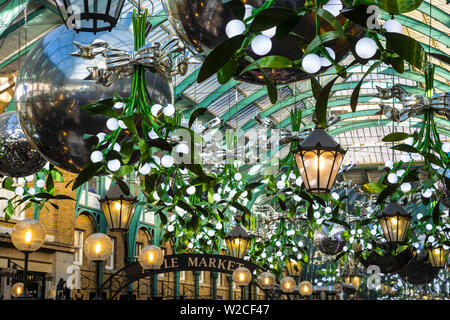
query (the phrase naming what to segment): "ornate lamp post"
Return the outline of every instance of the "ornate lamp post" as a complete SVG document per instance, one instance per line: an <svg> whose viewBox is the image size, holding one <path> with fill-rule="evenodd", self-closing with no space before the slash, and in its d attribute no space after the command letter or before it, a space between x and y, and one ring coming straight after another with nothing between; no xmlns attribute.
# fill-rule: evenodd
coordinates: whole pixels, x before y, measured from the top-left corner
<svg viewBox="0 0 450 320"><path fill-rule="evenodd" d="M25 256L24 267L24 274L23 289L22 293L19 297L30 298L30 295L27 290L28 274L28 268L29 254L34 251L38 250L43 244L45 240L46 234L45 229L41 222L37 220L31 219L25 219L15 225L12 231L11 236L11 240L14 246L19 250L23 252Z"/></svg>
<svg viewBox="0 0 450 320"><path fill-rule="evenodd" d="M272 273L268 272L262 272L257 278L257 282L260 288L264 291L266 298L267 301L268 297L268 290L272 289L275 285L276 283L276 279L274 275Z"/></svg>
<svg viewBox="0 0 450 320"><path fill-rule="evenodd" d="M287 277L283 277L280 282L280 289L285 293L289 293L293 292L296 288L296 282L294 278L289 276L285 276Z"/></svg>
<svg viewBox="0 0 450 320"><path fill-rule="evenodd" d="M333 185L346 151L321 128L316 128L294 151L294 157L306 188L310 193L329 193Z"/></svg>
<svg viewBox="0 0 450 320"><path fill-rule="evenodd" d="M127 231L134 214L135 209L136 197L132 195L125 195L120 187L118 183L117 183L112 186L104 196L99 199L100 204L108 225L110 231Z"/></svg>
<svg viewBox="0 0 450 320"><path fill-rule="evenodd" d="M101 299L99 291L100 288L101 264L104 261L111 255L113 247L112 241L106 234L100 233L94 233L88 237L85 241L84 246L84 251L88 259L96 263L96 289L95 300Z"/></svg>
<svg viewBox="0 0 450 320"><path fill-rule="evenodd" d="M311 295L313 291L313 285L308 281L302 281L298 286L298 290L300 294L306 298L307 297Z"/></svg>
<svg viewBox="0 0 450 320"><path fill-rule="evenodd" d="M96 0L91 1L81 0L54 0L63 21L67 28L75 30L77 32L93 32L110 31L116 25L123 7L125 0L104 0L100 1Z"/></svg>
<svg viewBox="0 0 450 320"><path fill-rule="evenodd" d="M448 251L440 247L432 248L431 247L426 249L428 256L428 260L430 263L432 267L439 268L444 268L448 258Z"/></svg>
<svg viewBox="0 0 450 320"><path fill-rule="evenodd" d="M392 202L387 206L379 213L377 217L386 239L388 243L396 244L401 243L405 240L410 223L411 219L411 215L402 207L396 202Z"/></svg>
<svg viewBox="0 0 450 320"><path fill-rule="evenodd" d="M239 267L233 271L232 278L234 282L238 286L241 288L241 299L244 300L244 287L248 285L251 281L252 279L252 275L250 271L245 267Z"/></svg>
<svg viewBox="0 0 450 320"><path fill-rule="evenodd" d="M226 245L228 249L229 254L234 257L239 258L243 258L249 246L251 239L250 234L238 223L229 233L225 238Z"/></svg>

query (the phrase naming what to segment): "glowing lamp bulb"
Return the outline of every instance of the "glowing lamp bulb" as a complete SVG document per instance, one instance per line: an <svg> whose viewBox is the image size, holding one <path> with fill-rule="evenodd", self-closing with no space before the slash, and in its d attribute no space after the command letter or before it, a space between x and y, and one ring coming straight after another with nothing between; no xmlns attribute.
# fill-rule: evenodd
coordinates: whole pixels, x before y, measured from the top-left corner
<svg viewBox="0 0 450 320"><path fill-rule="evenodd" d="M154 260L154 255L151 251L148 256L148 260L149 262L153 262Z"/></svg>
<svg viewBox="0 0 450 320"><path fill-rule="evenodd" d="M245 280L245 276L244 273L241 273L239 276L240 280L243 281Z"/></svg>
<svg viewBox="0 0 450 320"><path fill-rule="evenodd" d="M288 290L290 288L290 284L288 281L285 285Z"/></svg>
<svg viewBox="0 0 450 320"><path fill-rule="evenodd" d="M441 254L440 253L440 249L438 248L434 250L434 254L437 255Z"/></svg>
<svg viewBox="0 0 450 320"><path fill-rule="evenodd" d="M264 280L265 285L266 284L269 284L269 279L267 276Z"/></svg>
<svg viewBox="0 0 450 320"><path fill-rule="evenodd" d="M121 204L118 202L117 201L114 205L114 207L116 210L120 210L121 208Z"/></svg>
<svg viewBox="0 0 450 320"><path fill-rule="evenodd" d="M236 245L239 245L240 242L239 239L235 239L234 241Z"/></svg>
<svg viewBox="0 0 450 320"><path fill-rule="evenodd" d="M101 251L101 245L100 243L96 243L94 249L95 253L99 254Z"/></svg>
<svg viewBox="0 0 450 320"><path fill-rule="evenodd" d="M398 222L397 217L396 219L395 217L391 219L391 221L393 225L397 225Z"/></svg>
<svg viewBox="0 0 450 320"><path fill-rule="evenodd" d="M29 229L27 232L26 230L25 237L25 242L27 243L31 242L32 238L32 233Z"/></svg>

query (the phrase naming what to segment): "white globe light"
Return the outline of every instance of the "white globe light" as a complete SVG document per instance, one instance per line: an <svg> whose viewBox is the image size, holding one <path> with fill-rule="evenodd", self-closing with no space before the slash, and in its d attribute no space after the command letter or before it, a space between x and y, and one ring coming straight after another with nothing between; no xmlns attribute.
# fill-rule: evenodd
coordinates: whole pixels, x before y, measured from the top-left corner
<svg viewBox="0 0 450 320"><path fill-rule="evenodd" d="M41 179L39 180L37 180L36 185L38 188L43 188L45 185L45 181Z"/></svg>
<svg viewBox="0 0 450 320"><path fill-rule="evenodd" d="M213 200L217 202L221 201L221 196L217 193L216 192L213 196Z"/></svg>
<svg viewBox="0 0 450 320"><path fill-rule="evenodd" d="M149 133L148 131L148 137L153 140L153 139L157 139L159 137L155 131L154 130L153 128Z"/></svg>
<svg viewBox="0 0 450 320"><path fill-rule="evenodd" d="M119 170L121 165L119 160L118 159L115 159L108 161L107 166L110 171L114 172L118 170Z"/></svg>
<svg viewBox="0 0 450 320"><path fill-rule="evenodd" d="M272 27L272 28L262 31L262 34L268 37L269 38L273 38L275 36L276 32L276 26Z"/></svg>
<svg viewBox="0 0 450 320"><path fill-rule="evenodd" d="M174 163L174 160L172 156L168 155L164 155L161 159L161 164L162 166L167 168L171 167Z"/></svg>
<svg viewBox="0 0 450 320"><path fill-rule="evenodd" d="M389 160L387 162L386 160L385 167L388 168L392 169L394 164L393 161Z"/></svg>
<svg viewBox="0 0 450 320"><path fill-rule="evenodd" d="M364 37L366 38L361 38L356 44L355 49L358 56L363 59L369 59L373 57L377 51L377 47L375 42L373 39Z"/></svg>
<svg viewBox="0 0 450 320"><path fill-rule="evenodd" d="M320 224L322 224L323 220L323 218L319 218L318 220L317 218L317 223Z"/></svg>
<svg viewBox="0 0 450 320"><path fill-rule="evenodd" d="M433 236L429 236L428 241L432 243L435 241L435 237Z"/></svg>
<svg viewBox="0 0 450 320"><path fill-rule="evenodd" d="M172 104L168 104L163 110L164 115L169 117L173 116L175 112L175 108Z"/></svg>
<svg viewBox="0 0 450 320"><path fill-rule="evenodd" d="M301 197L300 197L296 195L294 195L293 200L296 202L300 202L301 201Z"/></svg>
<svg viewBox="0 0 450 320"><path fill-rule="evenodd" d="M433 190L432 189L428 189L424 191L422 191L422 193L423 197L427 198L431 197L431 196L433 192Z"/></svg>
<svg viewBox="0 0 450 320"><path fill-rule="evenodd" d="M120 128L125 129L127 129L127 127L125 123L121 120L118 120L118 124Z"/></svg>
<svg viewBox="0 0 450 320"><path fill-rule="evenodd" d="M37 192L36 191L34 188L30 188L29 187L28 192L30 195L33 195Z"/></svg>
<svg viewBox="0 0 450 320"><path fill-rule="evenodd" d="M285 187L285 183L284 182L280 180L280 181L277 182L276 187L281 190L282 189Z"/></svg>
<svg viewBox="0 0 450 320"><path fill-rule="evenodd" d="M332 65L332 63L325 57L320 57L321 62L321 66L327 67ZM336 57L335 53L331 48L327 47L325 47L326 50L332 59L335 59Z"/></svg>
<svg viewBox="0 0 450 320"><path fill-rule="evenodd" d="M404 176L402 175L406 172L405 171L404 169L401 169L396 172L396 173L398 177Z"/></svg>
<svg viewBox="0 0 450 320"><path fill-rule="evenodd" d="M334 191L331 195L334 200L339 200L339 194L335 192Z"/></svg>
<svg viewBox="0 0 450 320"><path fill-rule="evenodd" d="M427 230L430 231L431 231L433 227L432 226L431 224L427 224L426 227Z"/></svg>
<svg viewBox="0 0 450 320"><path fill-rule="evenodd" d="M316 211L315 213L314 211L314 216L316 219L320 218L321 214L320 216L320 212Z"/></svg>
<svg viewBox="0 0 450 320"><path fill-rule="evenodd" d="M169 233L170 232L173 232L174 230L174 226L173 225L169 225L167 229Z"/></svg>
<svg viewBox="0 0 450 320"><path fill-rule="evenodd" d="M302 68L308 73L313 74L317 72L321 69L322 63L321 65L321 60L319 56L315 54L307 54L307 55L303 57L302 64Z"/></svg>
<svg viewBox="0 0 450 320"><path fill-rule="evenodd" d="M150 164L146 163L144 164L142 164L139 169L139 173L142 175L147 175L149 172L150 174L151 168Z"/></svg>
<svg viewBox="0 0 450 320"><path fill-rule="evenodd" d="M193 186L191 186L187 188L186 191L189 195L192 195L196 192L196 188Z"/></svg>
<svg viewBox="0 0 450 320"><path fill-rule="evenodd" d="M218 222L218 224L217 222L215 226L217 230L221 230L223 226L221 222Z"/></svg>
<svg viewBox="0 0 450 320"><path fill-rule="evenodd" d="M151 114L155 117L157 117L158 116L160 112L163 107L159 104L154 104L151 108Z"/></svg>
<svg viewBox="0 0 450 320"><path fill-rule="evenodd" d="M245 25L242 21L237 19L232 19L234 20L229 21L225 29L226 35L230 38L242 34L245 30L246 26Z"/></svg>
<svg viewBox="0 0 450 320"><path fill-rule="evenodd" d="M117 119L113 118L111 118L107 120L106 125L109 130L114 131L119 127Z"/></svg>
<svg viewBox="0 0 450 320"><path fill-rule="evenodd" d="M156 156L152 156L152 158L158 166L161 165L161 161L159 157ZM149 165L153 168L156 168L156 165L152 163Z"/></svg>
<svg viewBox="0 0 450 320"><path fill-rule="evenodd" d="M331 213L332 211L331 207L326 207L325 210L326 213Z"/></svg>
<svg viewBox="0 0 450 320"><path fill-rule="evenodd" d="M24 188L22 187L18 187L15 189L15 193L20 196L21 195L25 194L24 193Z"/></svg>
<svg viewBox="0 0 450 320"><path fill-rule="evenodd" d="M21 177L17 179L17 183L20 185L23 185L25 183L25 179L22 177Z"/></svg>
<svg viewBox="0 0 450 320"><path fill-rule="evenodd" d="M411 184L409 183L403 183L400 187L403 192L406 193L410 191L411 189Z"/></svg>
<svg viewBox="0 0 450 320"><path fill-rule="evenodd" d="M343 6L341 1L339 0L330 0L327 4L323 5L323 9L327 11L333 15L333 16L337 16L340 14L340 10L342 10Z"/></svg>
<svg viewBox="0 0 450 320"><path fill-rule="evenodd" d="M450 151L450 142L446 142L442 144L442 150L447 153L449 153Z"/></svg>
<svg viewBox="0 0 450 320"><path fill-rule="evenodd" d="M390 173L387 178L388 182L392 184L396 183L398 182L398 178L397 174L393 173Z"/></svg>
<svg viewBox="0 0 450 320"><path fill-rule="evenodd" d="M105 138L106 138L106 134L102 132L98 133L96 136L98 137L99 143L105 144L106 143Z"/></svg>
<svg viewBox="0 0 450 320"><path fill-rule="evenodd" d="M117 109L121 109L126 105L122 102L116 102L113 106L113 108Z"/></svg>
<svg viewBox="0 0 450 320"><path fill-rule="evenodd" d="M417 219L419 219L419 220L424 216L420 213L418 214L417 215Z"/></svg>
<svg viewBox="0 0 450 320"><path fill-rule="evenodd" d="M264 35L258 35L253 39L251 43L251 47L254 53L262 56L268 54L272 48L272 42L270 38Z"/></svg>
<svg viewBox="0 0 450 320"><path fill-rule="evenodd" d="M103 160L103 155L101 151L95 150L97 151L92 152L90 158L93 163L97 163Z"/></svg>
<svg viewBox="0 0 450 320"><path fill-rule="evenodd" d="M240 181L242 178L242 174L238 172L236 173L235 173L234 177L236 181Z"/></svg>
<svg viewBox="0 0 450 320"><path fill-rule="evenodd" d="M253 7L251 5L245 4L245 11L244 20L245 20L251 16L252 14ZM250 23L253 19L249 21Z"/></svg>
<svg viewBox="0 0 450 320"><path fill-rule="evenodd" d="M113 150L119 152L120 152L121 148L121 146L117 143L115 143L113 147Z"/></svg>
<svg viewBox="0 0 450 320"><path fill-rule="evenodd" d="M186 144L182 143L181 143L177 145L176 144L175 150L177 153L188 154L189 152L189 148Z"/></svg>
<svg viewBox="0 0 450 320"><path fill-rule="evenodd" d="M402 33L402 26L398 21L394 19L389 19L391 20L387 20L382 26L387 32L394 33Z"/></svg>
<svg viewBox="0 0 450 320"><path fill-rule="evenodd" d="M300 177L296 179L295 183L297 186L301 186L301 185L303 182L302 178Z"/></svg>

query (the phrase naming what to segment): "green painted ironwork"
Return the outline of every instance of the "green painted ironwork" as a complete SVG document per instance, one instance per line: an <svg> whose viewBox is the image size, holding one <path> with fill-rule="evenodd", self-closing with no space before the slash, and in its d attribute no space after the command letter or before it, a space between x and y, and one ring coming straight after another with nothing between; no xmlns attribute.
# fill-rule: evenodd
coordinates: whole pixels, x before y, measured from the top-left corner
<svg viewBox="0 0 450 320"><path fill-rule="evenodd" d="M0 13L0 36L2 36L6 30L10 27L13 22L29 4L30 0L11 0L7 5Z"/></svg>

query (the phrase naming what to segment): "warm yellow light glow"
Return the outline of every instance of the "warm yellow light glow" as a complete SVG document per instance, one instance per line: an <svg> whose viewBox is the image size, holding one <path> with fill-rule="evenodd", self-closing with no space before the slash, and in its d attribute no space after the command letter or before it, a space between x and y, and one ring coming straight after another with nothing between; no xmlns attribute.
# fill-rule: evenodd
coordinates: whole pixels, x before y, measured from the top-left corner
<svg viewBox="0 0 450 320"><path fill-rule="evenodd" d="M315 166L315 170L320 169L318 168L323 168L325 166L325 162L324 157L320 156L319 157L315 157L313 161Z"/></svg>
<svg viewBox="0 0 450 320"><path fill-rule="evenodd" d="M120 202L115 202L114 206L116 210L120 210L121 209L121 205Z"/></svg>
<svg viewBox="0 0 450 320"><path fill-rule="evenodd" d="M237 237L234 241L236 245L239 245L240 241Z"/></svg>
<svg viewBox="0 0 450 320"><path fill-rule="evenodd" d="M101 243L96 243L94 249L95 253L97 253L97 254L101 252Z"/></svg>
<svg viewBox="0 0 450 320"><path fill-rule="evenodd" d="M244 281L245 279L245 274L244 273L240 273L239 277L241 281Z"/></svg>
<svg viewBox="0 0 450 320"><path fill-rule="evenodd" d="M398 220L396 219L398 218L394 217L391 219L392 225L397 225Z"/></svg>
<svg viewBox="0 0 450 320"><path fill-rule="evenodd" d="M440 254L440 250L441 249L438 248L434 249L434 253L435 255L439 255Z"/></svg>
<svg viewBox="0 0 450 320"><path fill-rule="evenodd" d="M18 289L16 291L18 296L19 295L20 295L22 291L22 289L20 286L16 288Z"/></svg>
<svg viewBox="0 0 450 320"><path fill-rule="evenodd" d="M290 284L288 281L285 285L288 290L290 288Z"/></svg>
<svg viewBox="0 0 450 320"><path fill-rule="evenodd" d="M269 284L269 279L267 276L264 280L265 285L266 284Z"/></svg>
<svg viewBox="0 0 450 320"><path fill-rule="evenodd" d="M303 290L306 294L309 290L310 289L306 286L305 287L304 285Z"/></svg>
<svg viewBox="0 0 450 320"><path fill-rule="evenodd" d="M148 260L149 262L153 262L154 260L154 255L151 251L148 256Z"/></svg>
<svg viewBox="0 0 450 320"><path fill-rule="evenodd" d="M27 230L25 234L25 242L27 243L31 242L32 238L32 232L29 230Z"/></svg>

